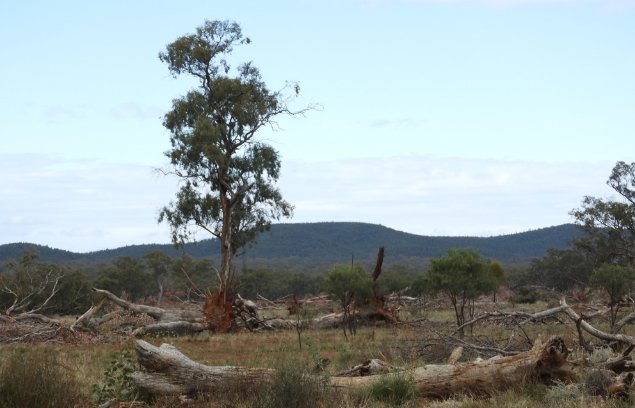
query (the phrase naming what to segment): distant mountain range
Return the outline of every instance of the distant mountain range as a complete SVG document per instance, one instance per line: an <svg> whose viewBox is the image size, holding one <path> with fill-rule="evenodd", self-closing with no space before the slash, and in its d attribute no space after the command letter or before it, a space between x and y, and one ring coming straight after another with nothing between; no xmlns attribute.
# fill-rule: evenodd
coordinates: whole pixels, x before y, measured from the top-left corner
<svg viewBox="0 0 635 408"><path fill-rule="evenodd" d="M295 259L300 263L348 263L353 258L366 261L374 259L379 246L384 246L387 264L409 259L427 259L441 256L450 248L473 248L486 258L495 259L505 263L523 263L543 256L548 248L567 248L573 238L582 235L580 228L571 223L514 234L490 237L462 237L422 236L398 231L379 225L348 222L321 222L319 223L274 224L270 231L260 235L255 243L246 249L239 259L244 263L253 260L284 260L288 263ZM214 238L186 245L179 251L170 244L143 244L86 253L78 253L27 243L16 243L0 245L0 263L19 258L26 248L33 248L39 252L40 258L44 262L93 264L108 261L123 256L140 257L149 252L162 251L174 258L184 252L195 258L219 257L219 245Z"/></svg>

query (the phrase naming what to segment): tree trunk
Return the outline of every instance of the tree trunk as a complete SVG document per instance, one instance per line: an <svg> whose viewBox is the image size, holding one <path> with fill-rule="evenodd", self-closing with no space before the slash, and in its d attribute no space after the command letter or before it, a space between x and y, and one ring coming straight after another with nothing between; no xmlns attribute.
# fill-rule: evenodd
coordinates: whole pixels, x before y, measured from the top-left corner
<svg viewBox="0 0 635 408"><path fill-rule="evenodd" d="M129 310L135 313L146 314L153 318L159 322L163 323L181 321L186 321L199 323L203 321L203 317L199 311L183 310L173 310L133 303L120 298L106 290L93 288L93 290L124 309Z"/></svg>
<svg viewBox="0 0 635 408"><path fill-rule="evenodd" d="M331 386L341 389L357 389L365 387L387 376L401 375L412 379L420 395L431 397L445 397L461 393L480 394L508 388L531 380L568 380L574 375L566 361L568 350L560 337L553 337L544 346L539 342L529 351L514 356L493 358L485 361L453 365L429 365L397 373L356 377L331 377L330 382ZM141 340L136 340L136 351L140 365L145 368L147 372L135 372L132 377L138 386L151 394L184 394L196 392L210 392L215 390L221 382L269 381L274 371L270 369L223 366L208 366L194 362L171 345L163 344L160 348Z"/></svg>
<svg viewBox="0 0 635 408"><path fill-rule="evenodd" d="M227 301L231 302L233 299L228 291L230 290L229 286L232 266L232 213L233 209L229 199L225 196L226 192L221 189L221 203L223 212L222 219L222 231L220 239L221 243L221 264L220 279L218 291L223 296L223 302ZM230 298L226 298L229 294Z"/></svg>
<svg viewBox="0 0 635 408"><path fill-rule="evenodd" d="M224 382L238 383L243 382L254 382L270 378L274 371L270 369L256 368L246 368L226 366L207 366L193 361L171 345L163 344L159 347L154 346L142 340L136 340L136 350L138 361L148 372L133 372L132 377L136 385L149 393L157 395L172 394L188 394L196 392L212 391Z"/></svg>
<svg viewBox="0 0 635 408"><path fill-rule="evenodd" d="M566 361L568 350L560 337L553 337L544 346L538 341L530 351L506 357L497 357L487 360L461 364L429 365L400 373L386 374L390 376L404 375L412 379L419 394L423 396L439 398L465 393L472 394L489 394L497 390L501 390L520 385L527 381L538 380L546 381L553 380L570 380L574 375ZM335 377L331 379L331 384L336 387L347 389L355 389L367 386L378 380L379 376L367 377Z"/></svg>

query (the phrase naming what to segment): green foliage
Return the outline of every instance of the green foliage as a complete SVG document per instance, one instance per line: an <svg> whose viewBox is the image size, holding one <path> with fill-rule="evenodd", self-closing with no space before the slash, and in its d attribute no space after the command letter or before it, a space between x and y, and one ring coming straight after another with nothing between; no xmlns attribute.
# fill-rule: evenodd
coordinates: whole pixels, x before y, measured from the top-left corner
<svg viewBox="0 0 635 408"><path fill-rule="evenodd" d="M317 294L321 289L323 278L320 276L311 276L301 272L278 271L264 268L257 269L244 269L237 277L240 292L242 296L254 299L257 295L261 295L267 298L272 299L291 294L294 294L299 297L310 294Z"/></svg>
<svg viewBox="0 0 635 408"><path fill-rule="evenodd" d="M196 259L186 254L182 254L179 258L173 259L171 273L169 279L168 286L172 292L177 294L180 298L184 298L190 301L193 294L194 286L202 291L207 290L213 290L217 283L215 279L214 262L210 258Z"/></svg>
<svg viewBox="0 0 635 408"><path fill-rule="evenodd" d="M344 319L347 324L350 333L355 335L356 329L354 319L352 316L353 302L360 304L368 302L372 296L372 289L373 281L369 274L366 273L362 267L358 265L352 266L338 266L334 267L330 270L324 283L324 290L340 303L344 313ZM344 333L346 337L346 328L344 328Z"/></svg>
<svg viewBox="0 0 635 408"><path fill-rule="evenodd" d="M412 379L403 375L394 375L390 376L385 376L376 382L372 384L369 391L369 395L372 399L393 405L402 405L415 399L416 397L416 390Z"/></svg>
<svg viewBox="0 0 635 408"><path fill-rule="evenodd" d="M262 80L258 69L249 63L239 65L232 76L228 57L236 46L249 43L237 23L226 21L205 21L194 33L182 36L171 43L159 55L160 60L166 63L171 74L175 77L186 74L198 81L200 86L174 101L171 110L165 115L163 124L170 132L171 149L166 153L175 174L181 178L182 183L174 201L160 211L159 222L165 221L170 226L173 244L180 245L193 239L193 230L202 229L221 240L220 291L229 290L233 256L255 238L257 234L268 229L271 221L291 216L292 206L284 200L275 185L279 177L281 164L277 150L256 138L257 131L271 124L277 115L293 114L286 106L286 98L279 92L271 92ZM299 88L295 85L294 90L297 95Z"/></svg>
<svg viewBox="0 0 635 408"><path fill-rule="evenodd" d="M595 266L605 263L620 264L635 267L635 162L629 164L619 160L614 167L607 183L612 188L619 194L620 200L607 200L588 196L584 197L581 207L570 212L588 235L576 241L576 247L588 253Z"/></svg>
<svg viewBox="0 0 635 408"><path fill-rule="evenodd" d="M530 267L530 275L526 284L530 284L543 286L563 292L575 288L583 288L588 285L590 276L593 266L585 254L578 250L570 249L549 249L545 257L533 260Z"/></svg>
<svg viewBox="0 0 635 408"><path fill-rule="evenodd" d="M0 292L0 310L15 313L31 311L42 313L58 313L63 314L84 312L90 304L90 283L88 277L82 272L63 266L41 262L36 250L25 250L19 260L9 261L4 265L5 273L0 274L0 285L5 289Z"/></svg>
<svg viewBox="0 0 635 408"><path fill-rule="evenodd" d="M591 285L594 287L604 289L608 295L612 304L619 302L624 295L628 294L631 290L635 281L635 271L630 268L617 265L603 264L591 274Z"/></svg>
<svg viewBox="0 0 635 408"><path fill-rule="evenodd" d="M330 294L341 303L342 307L344 308L351 304L354 300L360 303L368 301L372 295L372 278L364 270L360 265L348 266L342 265L331 268L324 283L324 290Z"/></svg>
<svg viewBox="0 0 635 408"><path fill-rule="evenodd" d="M540 294L534 289L526 286L523 286L518 289L514 295L510 297L510 301L515 304L532 304L537 302L540 298Z"/></svg>
<svg viewBox="0 0 635 408"><path fill-rule="evenodd" d="M431 261L431 265L426 276L426 284L429 291L433 293L443 292L447 294L455 310L457 326L461 326L465 321L465 307L473 316L473 302L478 296L492 291L498 287L498 282L490 273L487 262L475 251L471 249L450 249L445 256Z"/></svg>
<svg viewBox="0 0 635 408"><path fill-rule="evenodd" d="M125 293L133 300L141 299L149 295L154 292L154 282L152 277L146 270L141 260L129 257L123 257L115 260L110 264L104 265L95 283L96 287L108 290L113 293L119 295Z"/></svg>
<svg viewBox="0 0 635 408"><path fill-rule="evenodd" d="M310 357L313 363L314 371L321 372L325 370L328 365L330 361L321 354L320 351L313 341L312 342L307 336L304 340L304 342L307 346L307 350Z"/></svg>
<svg viewBox="0 0 635 408"><path fill-rule="evenodd" d="M131 350L127 348L114 355L103 374L104 378L101 383L93 385L93 396L97 403L102 403L114 399L118 401L127 401L138 400L143 397L146 397L136 386L131 376L135 369L134 363Z"/></svg>
<svg viewBox="0 0 635 408"><path fill-rule="evenodd" d="M143 259L146 267L156 283L157 289L157 302L160 303L168 284L171 270L172 262L171 258L163 252L157 251L153 251L144 255Z"/></svg>
<svg viewBox="0 0 635 408"><path fill-rule="evenodd" d="M71 369L63 365L56 357L44 351L31 351L22 348L18 348L9 354L0 365L0 406L7 408L58 407L63 408L77 406L88 406L87 402L81 392L81 388Z"/></svg>
<svg viewBox="0 0 635 408"><path fill-rule="evenodd" d="M413 270L409 270L400 265L392 265L384 269L376 282L376 291L381 294L398 293L402 293L408 295L415 295L419 293L413 288L413 284L418 277L419 273Z"/></svg>
<svg viewBox="0 0 635 408"><path fill-rule="evenodd" d="M278 367L274 375L264 406L267 408L304 408L328 406L334 403L332 396L332 392L326 380L307 371L305 367L299 366L294 362L289 362Z"/></svg>
<svg viewBox="0 0 635 408"><path fill-rule="evenodd" d="M352 358L351 348L348 343L340 343L337 347L338 352L336 360L338 367L344 368L349 366Z"/></svg>
<svg viewBox="0 0 635 408"><path fill-rule="evenodd" d="M493 294L493 299L496 303L496 298L497 292L506 282L506 275L502 265L499 261L490 260L487 264L487 275L488 275L486 279L490 281L487 285L491 286Z"/></svg>
<svg viewBox="0 0 635 408"><path fill-rule="evenodd" d="M635 282L635 271L629 267L625 267L619 265L603 264L592 273L590 281L593 287L602 289L609 295L609 306L611 310L610 315L610 323L612 329L614 327L622 298L631 291Z"/></svg>
<svg viewBox="0 0 635 408"><path fill-rule="evenodd" d="M463 247L473 248L485 257L503 262L507 271L510 263L521 264L543 256L548 248L567 248L572 238L581 235L581 229L573 224L569 224L498 237L441 237L419 236L372 224L343 222L276 224L271 226L271 231L260 234L255 244L246 248L242 257L251 269L265 268L275 270L299 271L317 274L329 268L335 262L345 262L353 252L357 261L368 269L373 267L376 259L377 247L389 243L383 267L386 271L393 266L412 272L425 270L429 258L441 256L450 248ZM83 254L75 253L29 244L0 244L0 263L19 258L25 248L36 247L45 262L73 264L85 270L99 263L106 263L123 256L139 258L150 252L161 251L173 258L179 258L184 252L196 260L220 255L219 243L215 240L202 240L197 243L188 243L178 250L171 244L160 245L156 244L135 245Z"/></svg>

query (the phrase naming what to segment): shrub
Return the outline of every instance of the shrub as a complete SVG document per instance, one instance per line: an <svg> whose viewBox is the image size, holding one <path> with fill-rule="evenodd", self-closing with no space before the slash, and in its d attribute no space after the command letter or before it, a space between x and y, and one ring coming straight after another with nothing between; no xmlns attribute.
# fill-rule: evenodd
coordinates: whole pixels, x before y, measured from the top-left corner
<svg viewBox="0 0 635 408"><path fill-rule="evenodd" d="M114 355L109 365L104 372L104 380L99 384L93 385L93 393L95 400L99 403L103 403L109 400L114 399L120 401L126 401L143 399L147 399L137 387L131 377L135 369L130 349L124 349L121 353Z"/></svg>
<svg viewBox="0 0 635 408"><path fill-rule="evenodd" d="M63 366L57 358L44 351L37 350L15 349L0 366L0 406L7 408L30 408L34 407L65 408L76 406L87 406L87 401L81 392L81 388L72 370Z"/></svg>
<svg viewBox="0 0 635 408"><path fill-rule="evenodd" d="M510 297L510 302L517 304L531 304L535 303L539 300L540 296L536 290L528 287L522 287L518 289L517 293Z"/></svg>
<svg viewBox="0 0 635 408"><path fill-rule="evenodd" d="M396 405L401 405L410 401L416 397L416 393L412 379L402 375L395 375L382 378L371 386L369 391L369 395L372 399L383 402Z"/></svg>
<svg viewBox="0 0 635 408"><path fill-rule="evenodd" d="M323 407L332 406L332 396L331 391L324 379L309 373L306 367L298 366L297 363L290 362L282 365L277 369L273 377L266 400L265 406L268 408L300 408Z"/></svg>

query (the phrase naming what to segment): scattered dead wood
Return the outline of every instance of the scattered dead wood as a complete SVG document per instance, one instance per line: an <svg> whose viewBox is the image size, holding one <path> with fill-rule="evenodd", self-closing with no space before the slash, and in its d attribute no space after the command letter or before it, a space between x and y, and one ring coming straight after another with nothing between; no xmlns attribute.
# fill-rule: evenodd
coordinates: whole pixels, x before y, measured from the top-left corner
<svg viewBox="0 0 635 408"><path fill-rule="evenodd" d="M422 396L435 397L445 397L459 393L485 394L529 381L570 380L576 376L567 360L569 351L560 337L553 337L545 344L537 342L531 350L514 356L494 358L477 362L457 364L429 365L396 373L376 374L387 371L387 365L379 360L371 360L340 374L345 375L330 377L331 386L341 389L358 389L369 385L387 376L404 375L412 379L416 388ZM132 378L139 387L152 394L186 394L196 392L213 392L221 382L269 381L274 371L270 369L223 366L217 367L200 364L193 361L171 345L164 344L159 347L154 346L142 340L136 340L136 350L139 362L146 371L133 373ZM349 375L363 375L355 377Z"/></svg>
<svg viewBox="0 0 635 408"><path fill-rule="evenodd" d="M95 288L92 290L102 297L98 303L90 308L69 327L71 331L82 330L93 332L99 327L110 321L121 317L121 312L113 312L97 317L97 313L104 308L106 300L120 307L126 311L139 315L150 316L156 323L144 324L140 327L135 328L132 333L137 336L145 334L177 334L194 333L199 332L205 329L204 323L204 319L200 311L192 310L187 308L170 310L157 307L133 303L121 298L106 290Z"/></svg>
<svg viewBox="0 0 635 408"><path fill-rule="evenodd" d="M406 370L401 367L394 367L379 359L370 359L348 369L339 372L335 374L335 377L355 377L386 374L393 372L402 372Z"/></svg>

